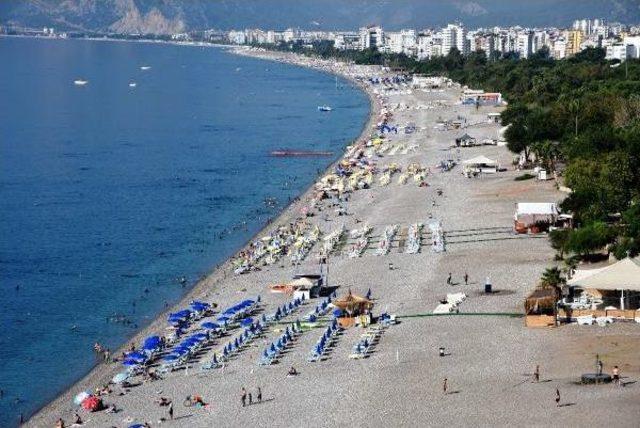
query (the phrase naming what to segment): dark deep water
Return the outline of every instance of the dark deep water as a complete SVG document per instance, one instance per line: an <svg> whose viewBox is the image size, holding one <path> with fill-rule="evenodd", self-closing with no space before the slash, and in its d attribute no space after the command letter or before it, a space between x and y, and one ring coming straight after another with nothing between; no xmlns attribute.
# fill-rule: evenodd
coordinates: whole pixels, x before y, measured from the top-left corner
<svg viewBox="0 0 640 428"><path fill-rule="evenodd" d="M190 285L230 255L280 209L265 206L265 197L276 197L281 207L312 183L318 169L324 169L333 158L274 159L267 156L270 150L285 148L332 150L337 158L344 146L358 136L370 110L365 94L343 81L337 90L334 77L316 71L230 55L218 49L152 44L0 38L0 304L0 421L0 425L15 425L21 412L28 416L86 373L94 363L92 345L96 340L114 349L134 333L135 327L105 321L115 314L125 315L140 327L150 322L159 311L184 295L178 279L184 276ZM327 103L335 109L330 113L319 113L316 107ZM73 85L76 78L90 81L86 86Z"/></svg>

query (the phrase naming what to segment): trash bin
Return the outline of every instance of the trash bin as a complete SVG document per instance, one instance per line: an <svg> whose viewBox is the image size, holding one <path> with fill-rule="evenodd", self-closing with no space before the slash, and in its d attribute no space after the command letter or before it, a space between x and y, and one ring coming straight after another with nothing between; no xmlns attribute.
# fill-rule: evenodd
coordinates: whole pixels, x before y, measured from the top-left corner
<svg viewBox="0 0 640 428"><path fill-rule="evenodd" d="M485 284L485 293L489 294L490 293L492 292L492 284L488 282L486 283Z"/></svg>

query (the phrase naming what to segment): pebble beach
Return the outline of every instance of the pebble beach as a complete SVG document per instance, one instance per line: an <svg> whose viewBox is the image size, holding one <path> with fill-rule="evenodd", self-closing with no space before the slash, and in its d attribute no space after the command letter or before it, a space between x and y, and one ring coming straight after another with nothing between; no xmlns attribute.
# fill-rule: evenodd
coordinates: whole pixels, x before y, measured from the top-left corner
<svg viewBox="0 0 640 428"><path fill-rule="evenodd" d="M328 255L329 283L340 297L350 291L363 296L370 290L375 306L373 312L394 314L398 323L385 328L365 358L351 359L352 348L366 330L357 326L340 332L328 352L316 363L307 360L326 323L302 331L271 365L258 365L264 349L281 334L286 325L314 308L315 298L278 323L269 324L262 335L233 355L221 368L202 370L202 366L221 350L229 337L215 339L179 369L160 374L160 380L146 381L134 376L129 387L114 384L101 399L119 411L87 413L73 404L73 397L82 390L95 391L124 369L119 362L102 364L30 419L25 426L53 427L60 417L70 426L77 411L87 427L127 427L137 423L152 426L341 426L528 426L557 425L576 426L607 424L618 427L636 427L640 418L640 330L636 324L617 323L606 327L569 325L557 328L533 329L524 327L523 300L536 285L543 271L554 264L554 254L545 235L516 235L513 231L513 216L516 202L560 202L564 197L553 180L513 180L523 173L513 167L513 156L502 143L456 148L455 139L466 133L480 141L497 139L501 126L489 120L489 113L500 112L502 107L460 105L462 88L454 82L445 82L439 89L420 89L404 83L372 84L369 78L392 78L395 74L376 66L359 66L255 49L234 48L233 53L318 69L348 78L369 94L372 116L359 139L346 152L358 149L376 166L369 185L348 190L337 208L332 198L317 199L320 183L306 191L252 241L296 220L303 220L307 231L318 230L321 234L299 263L293 264L288 254L237 274L237 258L227 261L196 285L171 312L186 307L192 299L216 304L219 309L259 295L261 300L256 317L271 312L292 300L287 294L270 293L268 285L286 283L297 273L317 273L323 238L335 231L344 230L343 236ZM608 385L580 386L580 374L594 370L595 355L600 354L606 372L618 364L626 387ZM462 174L462 161L482 155L498 161L499 172L468 178ZM451 314L434 315L434 310L450 293L463 293L466 297ZM166 334L166 312L130 341L137 344L150 334ZM433 252L428 225L438 221L444 234L445 251ZM368 243L358 256L349 256L357 242L348 232L369 226ZM398 130L387 133L378 145L371 144L372 135L383 117ZM411 227L423 227L418 253L409 253L407 242ZM255 396L259 386L263 401L243 407L240 398L242 387ZM184 407L184 398L201 395L207 406ZM155 403L161 396L173 400L174 418L170 420L166 407ZM440 125L462 118L465 126L454 130ZM393 225L397 229L382 252L385 231ZM540 383L531 382L536 364L540 366ZM455 164L449 171L439 167L443 161ZM561 407L555 404L556 388L561 392ZM492 283L493 293L484 293L485 282ZM286 376L290 367L296 367L297 376ZM402 174L417 168L420 172L401 178ZM341 114L338 110L319 114Z"/></svg>

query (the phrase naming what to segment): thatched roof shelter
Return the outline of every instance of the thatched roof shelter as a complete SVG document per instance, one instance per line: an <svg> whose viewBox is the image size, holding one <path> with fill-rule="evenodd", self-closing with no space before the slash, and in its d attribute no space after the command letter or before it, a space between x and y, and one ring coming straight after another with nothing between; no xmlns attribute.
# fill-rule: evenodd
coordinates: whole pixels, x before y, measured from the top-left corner
<svg viewBox="0 0 640 428"><path fill-rule="evenodd" d="M353 316L367 313L374 307L374 302L364 297L359 296L350 292L346 295L337 299L332 302L334 306L345 311L348 315Z"/></svg>
<svg viewBox="0 0 640 428"><path fill-rule="evenodd" d="M546 288L536 288L525 300L525 310L526 314L554 314L556 302L560 299L560 291L555 288L548 287Z"/></svg>

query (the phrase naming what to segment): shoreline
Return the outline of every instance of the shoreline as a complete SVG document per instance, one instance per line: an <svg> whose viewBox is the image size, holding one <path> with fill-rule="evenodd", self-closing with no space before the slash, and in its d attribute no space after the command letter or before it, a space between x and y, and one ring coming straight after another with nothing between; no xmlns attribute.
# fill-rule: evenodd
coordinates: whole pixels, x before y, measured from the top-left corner
<svg viewBox="0 0 640 428"><path fill-rule="evenodd" d="M166 325L166 315L176 309L186 307L191 300L206 299L221 281L227 278L229 273L233 275L231 261L258 237L270 232L275 224L286 223L298 217L299 207L312 193L317 181L315 180L287 205L283 207L279 214L267 221L259 231L244 243L229 257L215 266L191 287L178 302L158 313L148 325L138 330L117 350L112 351L111 355L119 355L128 348L130 342L140 343L145 337L163 330ZM366 137L375 123L381 107L374 95L366 86L350 75L326 68L314 67L301 61L295 63L295 56L286 57L288 53L282 53L281 61L277 58L280 53L274 52L273 58L257 55L258 51L252 51L238 46L203 44L203 47L212 47L221 48L231 55L242 55L266 61L282 62L292 66L307 68L344 78L368 96L369 114L358 137L344 146L341 155L327 167L316 179L334 168L342 159L346 149L349 145ZM38 409L27 418L26 426L37 426L41 420L43 423L48 413L58 413L70 403L78 391L93 390L99 385L106 384L116 374L123 371L119 363L104 364L98 363L80 379L60 392L54 399ZM180 46L200 46L200 44L142 40L123 40L82 38L77 40L125 42L159 43ZM23 37L50 40L44 37L3 35L7 37ZM57 38L53 40L68 40Z"/></svg>

